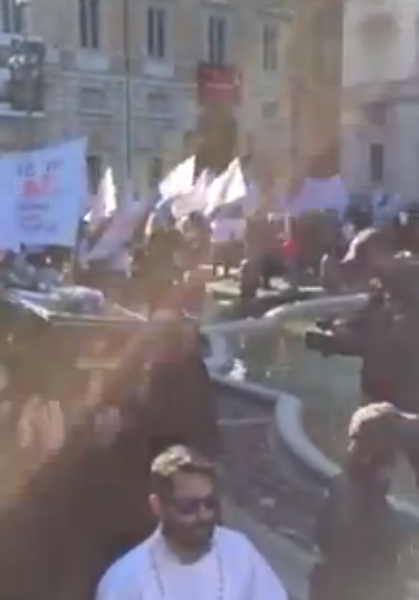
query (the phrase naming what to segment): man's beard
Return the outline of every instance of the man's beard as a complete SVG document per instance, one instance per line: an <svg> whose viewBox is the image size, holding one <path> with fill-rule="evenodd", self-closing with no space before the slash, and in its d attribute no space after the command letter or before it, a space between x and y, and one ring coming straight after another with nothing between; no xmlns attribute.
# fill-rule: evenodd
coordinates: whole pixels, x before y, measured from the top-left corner
<svg viewBox="0 0 419 600"><path fill-rule="evenodd" d="M212 521L189 526L182 525L169 521L162 523L162 532L169 542L185 552L202 553L210 548L213 537L216 521Z"/></svg>

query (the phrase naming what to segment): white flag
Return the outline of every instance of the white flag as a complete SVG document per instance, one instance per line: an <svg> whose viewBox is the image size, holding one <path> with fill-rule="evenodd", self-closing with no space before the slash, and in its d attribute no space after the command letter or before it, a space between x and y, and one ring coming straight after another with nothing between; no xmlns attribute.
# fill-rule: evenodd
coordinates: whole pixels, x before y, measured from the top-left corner
<svg viewBox="0 0 419 600"><path fill-rule="evenodd" d="M181 195L190 193L192 190L194 185L195 169L195 157L193 156L187 159L176 167L160 182L159 187L160 196L161 200L169 199Z"/></svg>
<svg viewBox="0 0 419 600"><path fill-rule="evenodd" d="M91 209L89 213L86 217L90 229L93 230L99 226L115 212L117 207L116 192L116 187L114 181L112 169L107 168L99 185L98 192L93 201Z"/></svg>
<svg viewBox="0 0 419 600"><path fill-rule="evenodd" d="M228 167L219 177L214 180L207 191L205 214L210 215L220 206L233 203L239 200L245 200L247 193L247 187L240 164L240 160L237 158L232 161Z"/></svg>
<svg viewBox="0 0 419 600"><path fill-rule="evenodd" d="M213 175L208 170L204 170L197 179L192 189L188 194L184 194L171 199L171 206L173 215L177 218L181 218L187 216L195 211L203 212L206 210L207 200L207 192L213 179Z"/></svg>
<svg viewBox="0 0 419 600"><path fill-rule="evenodd" d="M148 202L141 200L135 200L132 194L130 196L128 187L125 199L121 205L114 214L111 221L98 241L88 253L85 260L88 262L94 260L105 259L113 257L123 250L131 241L136 229L142 218L144 218L148 211Z"/></svg>

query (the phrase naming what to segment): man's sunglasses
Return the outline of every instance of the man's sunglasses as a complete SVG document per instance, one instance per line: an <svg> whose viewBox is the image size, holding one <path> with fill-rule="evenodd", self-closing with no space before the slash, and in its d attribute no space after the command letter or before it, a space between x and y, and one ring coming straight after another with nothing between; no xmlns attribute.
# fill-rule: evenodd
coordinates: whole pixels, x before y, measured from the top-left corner
<svg viewBox="0 0 419 600"><path fill-rule="evenodd" d="M211 512L215 512L218 508L219 505L216 497L212 495L204 497L198 498L176 498L171 501L172 506L174 507L177 513L183 516L192 516L198 513L200 509L204 509Z"/></svg>

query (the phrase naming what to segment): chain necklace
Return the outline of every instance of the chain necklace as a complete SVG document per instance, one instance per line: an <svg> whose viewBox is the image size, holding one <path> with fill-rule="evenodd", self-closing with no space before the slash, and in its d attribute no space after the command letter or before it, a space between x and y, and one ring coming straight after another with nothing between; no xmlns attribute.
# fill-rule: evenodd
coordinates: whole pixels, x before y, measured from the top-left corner
<svg viewBox="0 0 419 600"><path fill-rule="evenodd" d="M216 562L216 568L217 572L216 579L216 583L217 591L214 600L225 600L225 583L224 572L221 557L218 549L214 544L214 550ZM158 589L161 600L168 600L169 596L167 594L166 587L165 587L161 571L156 560L156 556L151 548L149 553L152 572Z"/></svg>

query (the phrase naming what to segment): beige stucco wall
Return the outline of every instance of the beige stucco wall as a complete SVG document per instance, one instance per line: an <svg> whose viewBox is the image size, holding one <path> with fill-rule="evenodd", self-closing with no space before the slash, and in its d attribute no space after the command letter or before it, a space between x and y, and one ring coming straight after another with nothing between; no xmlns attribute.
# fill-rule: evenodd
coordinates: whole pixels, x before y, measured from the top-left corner
<svg viewBox="0 0 419 600"><path fill-rule="evenodd" d="M411 0L350 0L346 5L344 33L343 90L346 106L342 119L342 170L352 191L364 191L371 187L369 167L369 147L371 143L383 143L385 150L385 169L384 186L390 191L398 192L408 199L419 199L419 177L418 173L419 155L419 88L417 81L419 70L419 3ZM373 101L384 101L386 105L384 120L378 123L371 123L365 116L365 107Z"/></svg>
<svg viewBox="0 0 419 600"><path fill-rule="evenodd" d="M206 33L206 18L214 12L228 15L230 27L229 57L244 74L243 100L237 111L241 129L257 133L268 128L262 115L265 104L276 101L280 104L282 71L267 75L262 68L262 25L265 19L278 21L280 40L284 39L287 22L272 0L201 0L149 0L166 7L169 13L168 55L164 62L148 60L146 53L146 13L149 3L144 0L128 0L132 75L131 82L131 109L130 126L132 142L133 177L138 188L144 189L148 161L154 156L161 156L166 169L182 158L184 150L184 134L195 127L200 108L196 99L196 68L199 61L205 59ZM89 135L91 154L99 154L114 167L117 181L125 177L127 116L125 111L126 81L123 70L123 0L101 0L101 51L87 51L79 48L78 0L32 0L30 11L30 34L41 37L46 41L48 52L46 71L46 118L33 124L38 144L50 142L77 135ZM148 94L157 92L167 97L163 114L156 115L147 102ZM17 133L19 127L12 127L16 133L15 145L19 147L23 142ZM9 128L0 126L0 144L2 132ZM277 52L283 52L281 42Z"/></svg>
<svg viewBox="0 0 419 600"><path fill-rule="evenodd" d="M345 86L363 83L405 79L418 73L418 31L419 3L411 0L351 0L345 4L344 47L344 57L343 82Z"/></svg>

